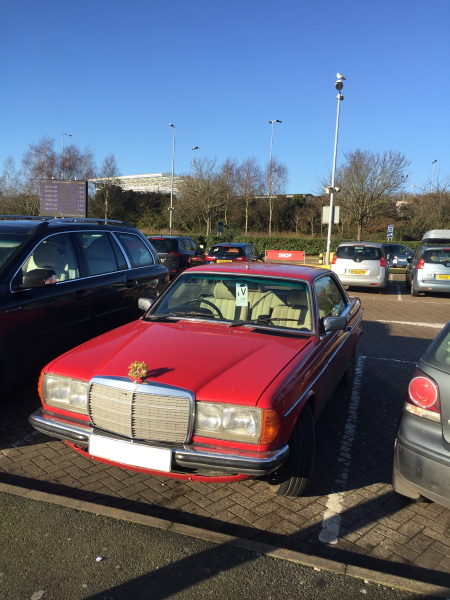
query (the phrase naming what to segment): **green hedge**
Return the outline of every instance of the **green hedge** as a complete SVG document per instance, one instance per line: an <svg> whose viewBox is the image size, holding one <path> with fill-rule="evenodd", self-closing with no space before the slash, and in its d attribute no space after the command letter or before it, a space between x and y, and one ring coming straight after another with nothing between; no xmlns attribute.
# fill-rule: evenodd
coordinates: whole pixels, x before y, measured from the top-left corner
<svg viewBox="0 0 450 600"><path fill-rule="evenodd" d="M203 244L208 251L215 243L228 242L249 242L254 244L258 252L262 253L266 250L301 250L305 251L306 255L317 255L326 252L327 240L323 238L311 238L268 237L254 237L239 235L233 236L229 234L225 236L217 236L191 235L199 244ZM331 243L331 251L334 251L340 243L347 241L355 241L354 238L332 238ZM420 242L400 242L406 246L415 249ZM377 240L378 243L387 243L387 240Z"/></svg>

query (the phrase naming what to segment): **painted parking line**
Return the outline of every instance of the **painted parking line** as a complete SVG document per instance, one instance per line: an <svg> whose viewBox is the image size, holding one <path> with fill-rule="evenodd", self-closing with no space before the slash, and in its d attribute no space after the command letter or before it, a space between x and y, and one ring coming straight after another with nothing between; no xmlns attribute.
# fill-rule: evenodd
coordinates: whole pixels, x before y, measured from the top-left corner
<svg viewBox="0 0 450 600"><path fill-rule="evenodd" d="M391 320L377 320L376 322L392 324L408 325L410 326L425 327L442 329L445 325L445 323L437 323L415 322L403 321Z"/></svg>
<svg viewBox="0 0 450 600"><path fill-rule="evenodd" d="M401 287L398 284L397 289L397 296L399 301L402 301Z"/></svg>
<svg viewBox="0 0 450 600"><path fill-rule="evenodd" d="M344 490L329 495L328 498L322 522L322 529L318 537L321 542L328 544L337 544L340 536L341 516L344 509L343 500L346 492L345 489L348 479L352 456L351 452L356 430L357 420L357 413L360 400L362 382L364 367L367 356L362 356L358 358L356 366L351 398L348 410L347 418L338 457L338 462L341 468L334 482L336 488ZM380 358L374 357L369 360L386 360L408 364L416 364L412 361L394 360L384 358Z"/></svg>

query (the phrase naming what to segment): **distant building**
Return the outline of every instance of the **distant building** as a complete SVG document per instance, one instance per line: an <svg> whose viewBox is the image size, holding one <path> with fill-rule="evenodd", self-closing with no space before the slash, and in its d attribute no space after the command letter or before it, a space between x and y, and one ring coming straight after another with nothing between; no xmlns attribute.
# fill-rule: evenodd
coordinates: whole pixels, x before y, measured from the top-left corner
<svg viewBox="0 0 450 600"><path fill-rule="evenodd" d="M107 182L115 183L125 191L130 190L142 192L161 192L170 193L172 188L172 175L169 171L165 173L159 173L135 175L123 175L115 177L90 179L89 182L95 185ZM185 178L181 176L174 175L174 185L173 190L174 194L178 194L177 183Z"/></svg>

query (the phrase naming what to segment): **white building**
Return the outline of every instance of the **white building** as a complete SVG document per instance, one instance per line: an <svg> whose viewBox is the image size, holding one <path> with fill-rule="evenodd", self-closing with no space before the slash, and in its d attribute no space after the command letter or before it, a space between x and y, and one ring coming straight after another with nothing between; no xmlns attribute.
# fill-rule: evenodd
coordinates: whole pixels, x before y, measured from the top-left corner
<svg viewBox="0 0 450 600"><path fill-rule="evenodd" d="M169 171L165 173L158 173L135 175L123 175L114 177L89 179L89 182L95 185L107 182L113 184L115 183L125 191L130 190L142 192L161 192L170 193L172 188L172 175ZM177 184L184 177L174 175L174 182L173 193L178 194Z"/></svg>

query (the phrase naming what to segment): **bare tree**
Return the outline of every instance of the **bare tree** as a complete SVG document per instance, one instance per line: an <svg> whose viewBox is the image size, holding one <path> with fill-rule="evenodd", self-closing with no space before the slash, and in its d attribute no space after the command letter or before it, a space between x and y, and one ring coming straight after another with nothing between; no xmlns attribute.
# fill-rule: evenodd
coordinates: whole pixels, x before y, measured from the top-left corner
<svg viewBox="0 0 450 600"><path fill-rule="evenodd" d="M263 181L263 174L261 169L257 163L256 158L251 157L246 159L240 164L236 170L235 186L237 195L241 197L245 204L245 236L248 232L249 212L249 205L255 197L262 194L264 186Z"/></svg>
<svg viewBox="0 0 450 600"><path fill-rule="evenodd" d="M344 154L346 161L336 172L336 186L341 188L339 195L339 203L349 221L356 224L358 229L357 240L360 241L363 228L369 225L372 220L381 214L387 198L402 188L406 176L404 171L411 164L402 153L390 150L381 154L358 149Z"/></svg>
<svg viewBox="0 0 450 600"><path fill-rule="evenodd" d="M101 199L104 209L104 218L107 219L109 214L110 202L119 187L116 177L119 177L119 171L114 154L109 154L104 160L101 166L95 185Z"/></svg>
<svg viewBox="0 0 450 600"><path fill-rule="evenodd" d="M213 221L223 214L226 204L229 191L229 182L220 169L217 168L216 159L205 158L194 162L191 176L186 177L178 184L179 196L175 208L174 214L179 222L188 225L194 222L206 225L206 235L211 234Z"/></svg>
<svg viewBox="0 0 450 600"><path fill-rule="evenodd" d="M37 144L30 144L29 149L24 155L22 161L25 192L39 196L40 190L40 179L47 179L58 178L59 164L58 156L54 149L54 139L45 136L40 139Z"/></svg>
<svg viewBox="0 0 450 600"><path fill-rule="evenodd" d="M83 153L76 145L72 144L65 148L64 153L60 158L60 169L66 179L70 179L83 180L95 177L95 162L93 152L88 148L86 148Z"/></svg>
<svg viewBox="0 0 450 600"><path fill-rule="evenodd" d="M268 164L266 168L265 179L267 183L267 191L269 206L269 213L268 232L270 236L272 233L272 228L274 204L276 198L279 194L283 193L288 182L288 171L287 167L284 163L280 163L277 159L273 159Z"/></svg>
<svg viewBox="0 0 450 600"><path fill-rule="evenodd" d="M235 159L227 158L220 169L221 177L225 185L225 195L224 218L225 224L228 224L228 214L236 200L235 188L236 188L237 165Z"/></svg>

